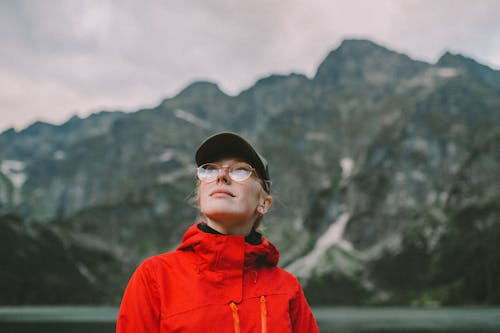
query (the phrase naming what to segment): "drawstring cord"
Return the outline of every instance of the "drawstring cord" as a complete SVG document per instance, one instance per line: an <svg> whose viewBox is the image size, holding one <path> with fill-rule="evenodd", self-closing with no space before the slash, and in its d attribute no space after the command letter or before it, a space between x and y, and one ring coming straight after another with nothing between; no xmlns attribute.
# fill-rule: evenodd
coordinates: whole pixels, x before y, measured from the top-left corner
<svg viewBox="0 0 500 333"><path fill-rule="evenodd" d="M229 304L230 307L232 311L234 325L235 333L240 333L240 326L239 321L238 308L235 303L231 301Z"/></svg>
<svg viewBox="0 0 500 333"><path fill-rule="evenodd" d="M261 319L261 323L262 327L261 332L263 333L267 333L267 313L266 300L264 295L260 296L260 301Z"/></svg>
<svg viewBox="0 0 500 333"><path fill-rule="evenodd" d="M263 333L267 333L267 312L266 299L264 295L260 296L260 301L261 323L261 332ZM229 305L231 309L233 318L234 325L234 329L235 333L240 333L240 321L238 312L238 308L235 302L231 301Z"/></svg>

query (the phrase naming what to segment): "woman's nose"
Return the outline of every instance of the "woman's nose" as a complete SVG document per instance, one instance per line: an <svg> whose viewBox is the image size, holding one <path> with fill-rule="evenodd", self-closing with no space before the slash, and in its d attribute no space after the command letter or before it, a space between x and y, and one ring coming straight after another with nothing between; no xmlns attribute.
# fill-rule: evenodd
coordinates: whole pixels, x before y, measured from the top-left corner
<svg viewBox="0 0 500 333"><path fill-rule="evenodd" d="M222 182L228 184L231 182L231 179L229 175L229 168L225 167L221 167L219 170L218 176L217 179L218 182Z"/></svg>

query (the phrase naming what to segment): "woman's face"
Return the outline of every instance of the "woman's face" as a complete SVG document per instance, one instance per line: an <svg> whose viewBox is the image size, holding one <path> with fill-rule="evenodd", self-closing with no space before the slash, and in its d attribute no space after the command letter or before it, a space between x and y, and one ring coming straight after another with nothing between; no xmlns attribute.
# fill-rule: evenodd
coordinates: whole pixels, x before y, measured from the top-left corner
<svg viewBox="0 0 500 333"><path fill-rule="evenodd" d="M253 173L251 177L241 182L236 182L229 177L228 168L237 163L241 163L241 160L232 158L224 158L213 163L225 167L221 169L217 178L213 181L208 183L200 181L198 191L200 211L209 221L228 227L235 226L248 226L251 228L257 217L264 214L270 206L272 202L272 197L263 190L260 179Z"/></svg>

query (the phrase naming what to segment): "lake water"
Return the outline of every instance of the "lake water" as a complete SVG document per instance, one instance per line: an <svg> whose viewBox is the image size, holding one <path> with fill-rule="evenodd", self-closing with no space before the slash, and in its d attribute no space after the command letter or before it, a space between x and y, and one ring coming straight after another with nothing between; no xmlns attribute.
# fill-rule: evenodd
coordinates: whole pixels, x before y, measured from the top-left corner
<svg viewBox="0 0 500 333"><path fill-rule="evenodd" d="M388 332L427 333L442 332L453 333L500 332L500 308L399 308L395 307L381 308L331 307L317 307L313 309L322 333L384 333ZM63 307L0 307L0 333L113 333L117 309L113 307L87 307L83 306L73 307L67 306Z"/></svg>

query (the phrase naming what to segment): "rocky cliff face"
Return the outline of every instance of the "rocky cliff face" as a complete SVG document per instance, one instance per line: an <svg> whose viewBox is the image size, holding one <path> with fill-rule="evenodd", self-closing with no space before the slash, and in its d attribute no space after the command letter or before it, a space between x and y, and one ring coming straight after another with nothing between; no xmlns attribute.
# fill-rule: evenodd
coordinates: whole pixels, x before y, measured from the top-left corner
<svg viewBox="0 0 500 333"><path fill-rule="evenodd" d="M153 108L130 113L102 112L83 119L73 118L59 127L39 122L20 132L9 130L0 135L0 213L16 214L26 220L53 226L77 239L84 238L106 243L111 254L125 248L131 259L129 269L145 256L174 248L186 227L196 219L196 210L192 200L195 181L193 154L200 141L209 134L222 130L237 131L253 142L270 162L275 204L265 223L265 234L278 245L282 253L281 264L301 278L312 301L328 303L415 302L459 302L469 282L464 276L474 276L475 272L461 272L446 278L435 269L433 258L443 258L463 228L459 222L472 211L480 211L469 222L481 230L498 231L500 190L499 180L500 73L459 55L446 54L435 64L419 62L365 40L348 40L327 56L312 79L299 74L283 76L273 75L256 82L254 86L236 96L225 95L214 83L195 82L178 95ZM481 297L468 295L468 303L495 302ZM405 284L400 275L418 275Z"/></svg>

